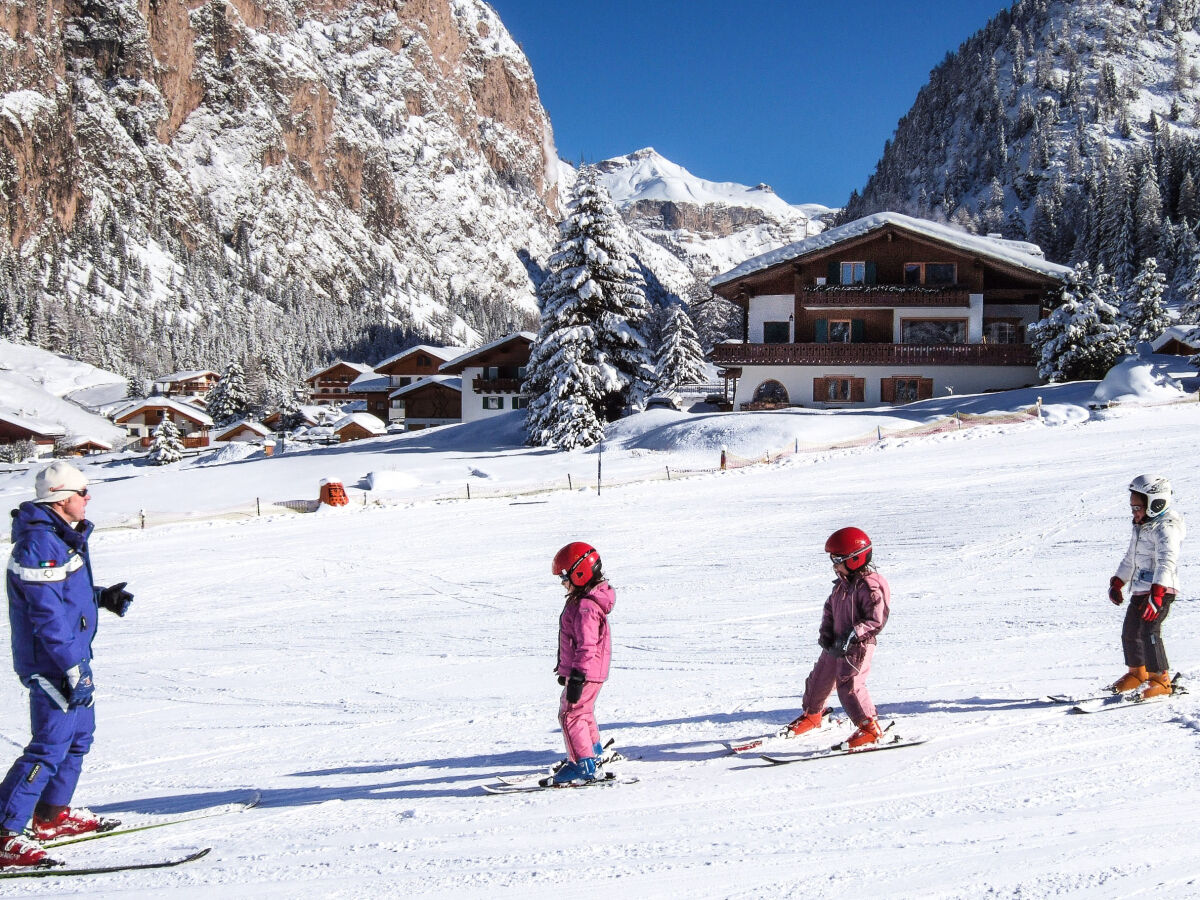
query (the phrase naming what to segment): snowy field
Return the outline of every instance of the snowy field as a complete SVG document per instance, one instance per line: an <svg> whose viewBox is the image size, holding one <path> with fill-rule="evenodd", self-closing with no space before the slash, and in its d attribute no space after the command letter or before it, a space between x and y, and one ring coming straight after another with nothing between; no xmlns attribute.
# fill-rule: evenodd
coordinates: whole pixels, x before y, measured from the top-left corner
<svg viewBox="0 0 1200 900"><path fill-rule="evenodd" d="M110 863L212 847L209 857L180 869L58 880L0 882L0 893L136 897L624 897L1189 897L1200 893L1200 688L1167 704L1079 717L1038 699L1052 692L1084 693L1121 673L1121 615L1104 594L1128 538L1127 482L1140 471L1168 474L1195 535L1184 544L1180 596L1164 629L1172 666L1200 682L1200 404L1085 411L1093 385L1058 388L1046 420L794 456L781 464L677 480L504 499L404 502L233 522L207 519L138 531L101 531L92 542L98 582L128 581L137 598L124 620L105 615L96 647L99 728L76 801L133 823L262 794L256 810L58 850L70 864ZM869 531L894 598L869 685L882 714L900 733L931 738L920 747L777 768L727 755L720 741L767 732L797 714L832 573L821 547L830 531L850 523ZM597 704L601 728L631 759L620 768L638 784L498 797L479 790L493 776L547 766L562 755L553 669L561 589L548 570L553 552L572 538L596 543L615 588L613 673ZM297 466L278 491L316 495L311 479L342 459L350 486L380 462L339 449L280 458L160 470L98 465L91 516L100 521L140 505L203 510ZM440 450L421 455L381 444L422 485L473 467L514 482L566 465L561 454ZM616 473L687 456L664 435L695 423L641 420L605 456ZM9 757L27 740L24 693L14 677L0 680L0 735ZM778 447L790 415L731 416L708 440L727 441L729 422L747 422L741 440ZM882 416L823 417L819 436L862 433ZM0 476L0 501L13 505L29 488L22 473Z"/></svg>

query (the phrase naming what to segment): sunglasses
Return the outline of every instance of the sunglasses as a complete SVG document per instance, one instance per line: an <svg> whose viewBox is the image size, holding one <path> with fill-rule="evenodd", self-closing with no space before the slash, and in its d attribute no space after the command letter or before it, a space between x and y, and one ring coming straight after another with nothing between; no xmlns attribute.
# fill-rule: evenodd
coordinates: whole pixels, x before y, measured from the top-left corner
<svg viewBox="0 0 1200 900"><path fill-rule="evenodd" d="M89 496L89 490L85 487L85 488L71 491L84 499Z"/></svg>

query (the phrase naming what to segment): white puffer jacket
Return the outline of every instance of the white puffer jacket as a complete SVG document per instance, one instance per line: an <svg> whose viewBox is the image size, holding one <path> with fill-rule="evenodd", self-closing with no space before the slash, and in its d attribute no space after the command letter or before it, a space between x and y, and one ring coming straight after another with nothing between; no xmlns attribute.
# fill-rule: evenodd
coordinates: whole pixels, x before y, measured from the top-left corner
<svg viewBox="0 0 1200 900"><path fill-rule="evenodd" d="M1160 516L1133 526L1129 547L1115 575L1130 587L1130 593L1145 593L1150 591L1152 584L1159 584L1166 588L1168 593L1178 592L1177 563L1180 546L1186 534L1186 528L1182 516L1173 509L1169 509Z"/></svg>

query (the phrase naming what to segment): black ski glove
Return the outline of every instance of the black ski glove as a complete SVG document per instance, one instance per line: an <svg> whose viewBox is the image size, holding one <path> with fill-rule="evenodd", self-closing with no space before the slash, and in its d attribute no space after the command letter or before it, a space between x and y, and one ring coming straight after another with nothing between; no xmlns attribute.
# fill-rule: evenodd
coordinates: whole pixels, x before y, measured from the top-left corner
<svg viewBox="0 0 1200 900"><path fill-rule="evenodd" d="M125 589L127 582L122 582L115 585L104 588L99 592L98 602L100 606L112 612L121 617L126 613L134 595Z"/></svg>
<svg viewBox="0 0 1200 900"><path fill-rule="evenodd" d="M567 682L566 678L561 675L557 675L557 681L560 686L565 686Z"/></svg>
<svg viewBox="0 0 1200 900"><path fill-rule="evenodd" d="M586 681L586 676L581 670L573 669L567 681L566 690L566 698L569 704L576 704L581 698L584 685Z"/></svg>
<svg viewBox="0 0 1200 900"><path fill-rule="evenodd" d="M821 649L825 651L830 651L834 644L834 639L832 635L821 634L818 639L818 643Z"/></svg>

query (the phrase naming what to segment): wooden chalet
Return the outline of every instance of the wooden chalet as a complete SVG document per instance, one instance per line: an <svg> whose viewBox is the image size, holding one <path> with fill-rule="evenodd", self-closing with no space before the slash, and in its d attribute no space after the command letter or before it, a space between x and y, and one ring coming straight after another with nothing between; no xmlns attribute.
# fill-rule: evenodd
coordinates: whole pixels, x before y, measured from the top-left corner
<svg viewBox="0 0 1200 900"><path fill-rule="evenodd" d="M226 442L260 442L272 434L271 430L263 423L253 420L244 419L215 430L212 435L212 440Z"/></svg>
<svg viewBox="0 0 1200 900"><path fill-rule="evenodd" d="M966 394L1025 386L1038 382L1034 355L1028 343L1028 327L1041 318L1071 270L1046 261L1033 244L967 234L951 227L886 211L858 220L754 258L709 281L714 291L742 308L743 340L716 345L711 358L734 383L734 408L765 409L793 406L837 407L905 403L947 393Z"/></svg>
<svg viewBox="0 0 1200 900"><path fill-rule="evenodd" d="M309 374L305 379L309 389L309 398L311 403L343 402L349 400L366 400L364 396L352 393L349 386L363 375L374 372L368 365L337 360L332 363Z"/></svg>
<svg viewBox="0 0 1200 900"><path fill-rule="evenodd" d="M1193 325L1176 325L1169 327L1158 337L1151 342L1153 352L1166 355L1189 356L1200 354L1200 327Z"/></svg>
<svg viewBox="0 0 1200 900"><path fill-rule="evenodd" d="M432 427L462 422L462 378L446 375L433 375L391 392L393 422L402 423L406 432Z"/></svg>
<svg viewBox="0 0 1200 900"><path fill-rule="evenodd" d="M57 449L60 455L67 456L82 456L113 451L113 445L97 438L81 436L58 442Z"/></svg>
<svg viewBox="0 0 1200 900"><path fill-rule="evenodd" d="M15 444L27 440L36 445L38 457L53 453L57 441L66 436L66 429L59 424L10 413L0 412L0 444Z"/></svg>
<svg viewBox="0 0 1200 900"><path fill-rule="evenodd" d="M374 415L364 412L354 412L337 421L331 426L332 434L336 436L338 442L343 443L367 438L380 436L386 433L386 426Z"/></svg>
<svg viewBox="0 0 1200 900"><path fill-rule="evenodd" d="M399 388L405 387L422 379L437 375L441 365L465 353L465 348L419 345L403 351L376 364L373 369L377 374L385 376L389 379L390 387L389 395ZM393 401L385 421L396 422L403 417L403 406L396 407Z"/></svg>
<svg viewBox="0 0 1200 900"><path fill-rule="evenodd" d="M152 383L154 392L168 397L179 396L205 396L215 385L219 380L220 376L217 372L210 370L193 370L173 373L155 378Z"/></svg>
<svg viewBox="0 0 1200 900"><path fill-rule="evenodd" d="M462 390L462 422L469 422L493 416L505 411L526 408L528 403L523 391L523 383L535 334L531 332L517 332L465 353L440 366L440 374L461 376Z"/></svg>
<svg viewBox="0 0 1200 900"><path fill-rule="evenodd" d="M152 444L154 430L168 417L179 431L185 449L209 446L209 433L214 421L200 409L190 404L176 399L158 396L149 398L127 405L114 418L115 423L126 428L131 437L139 437L141 446L148 447Z"/></svg>

